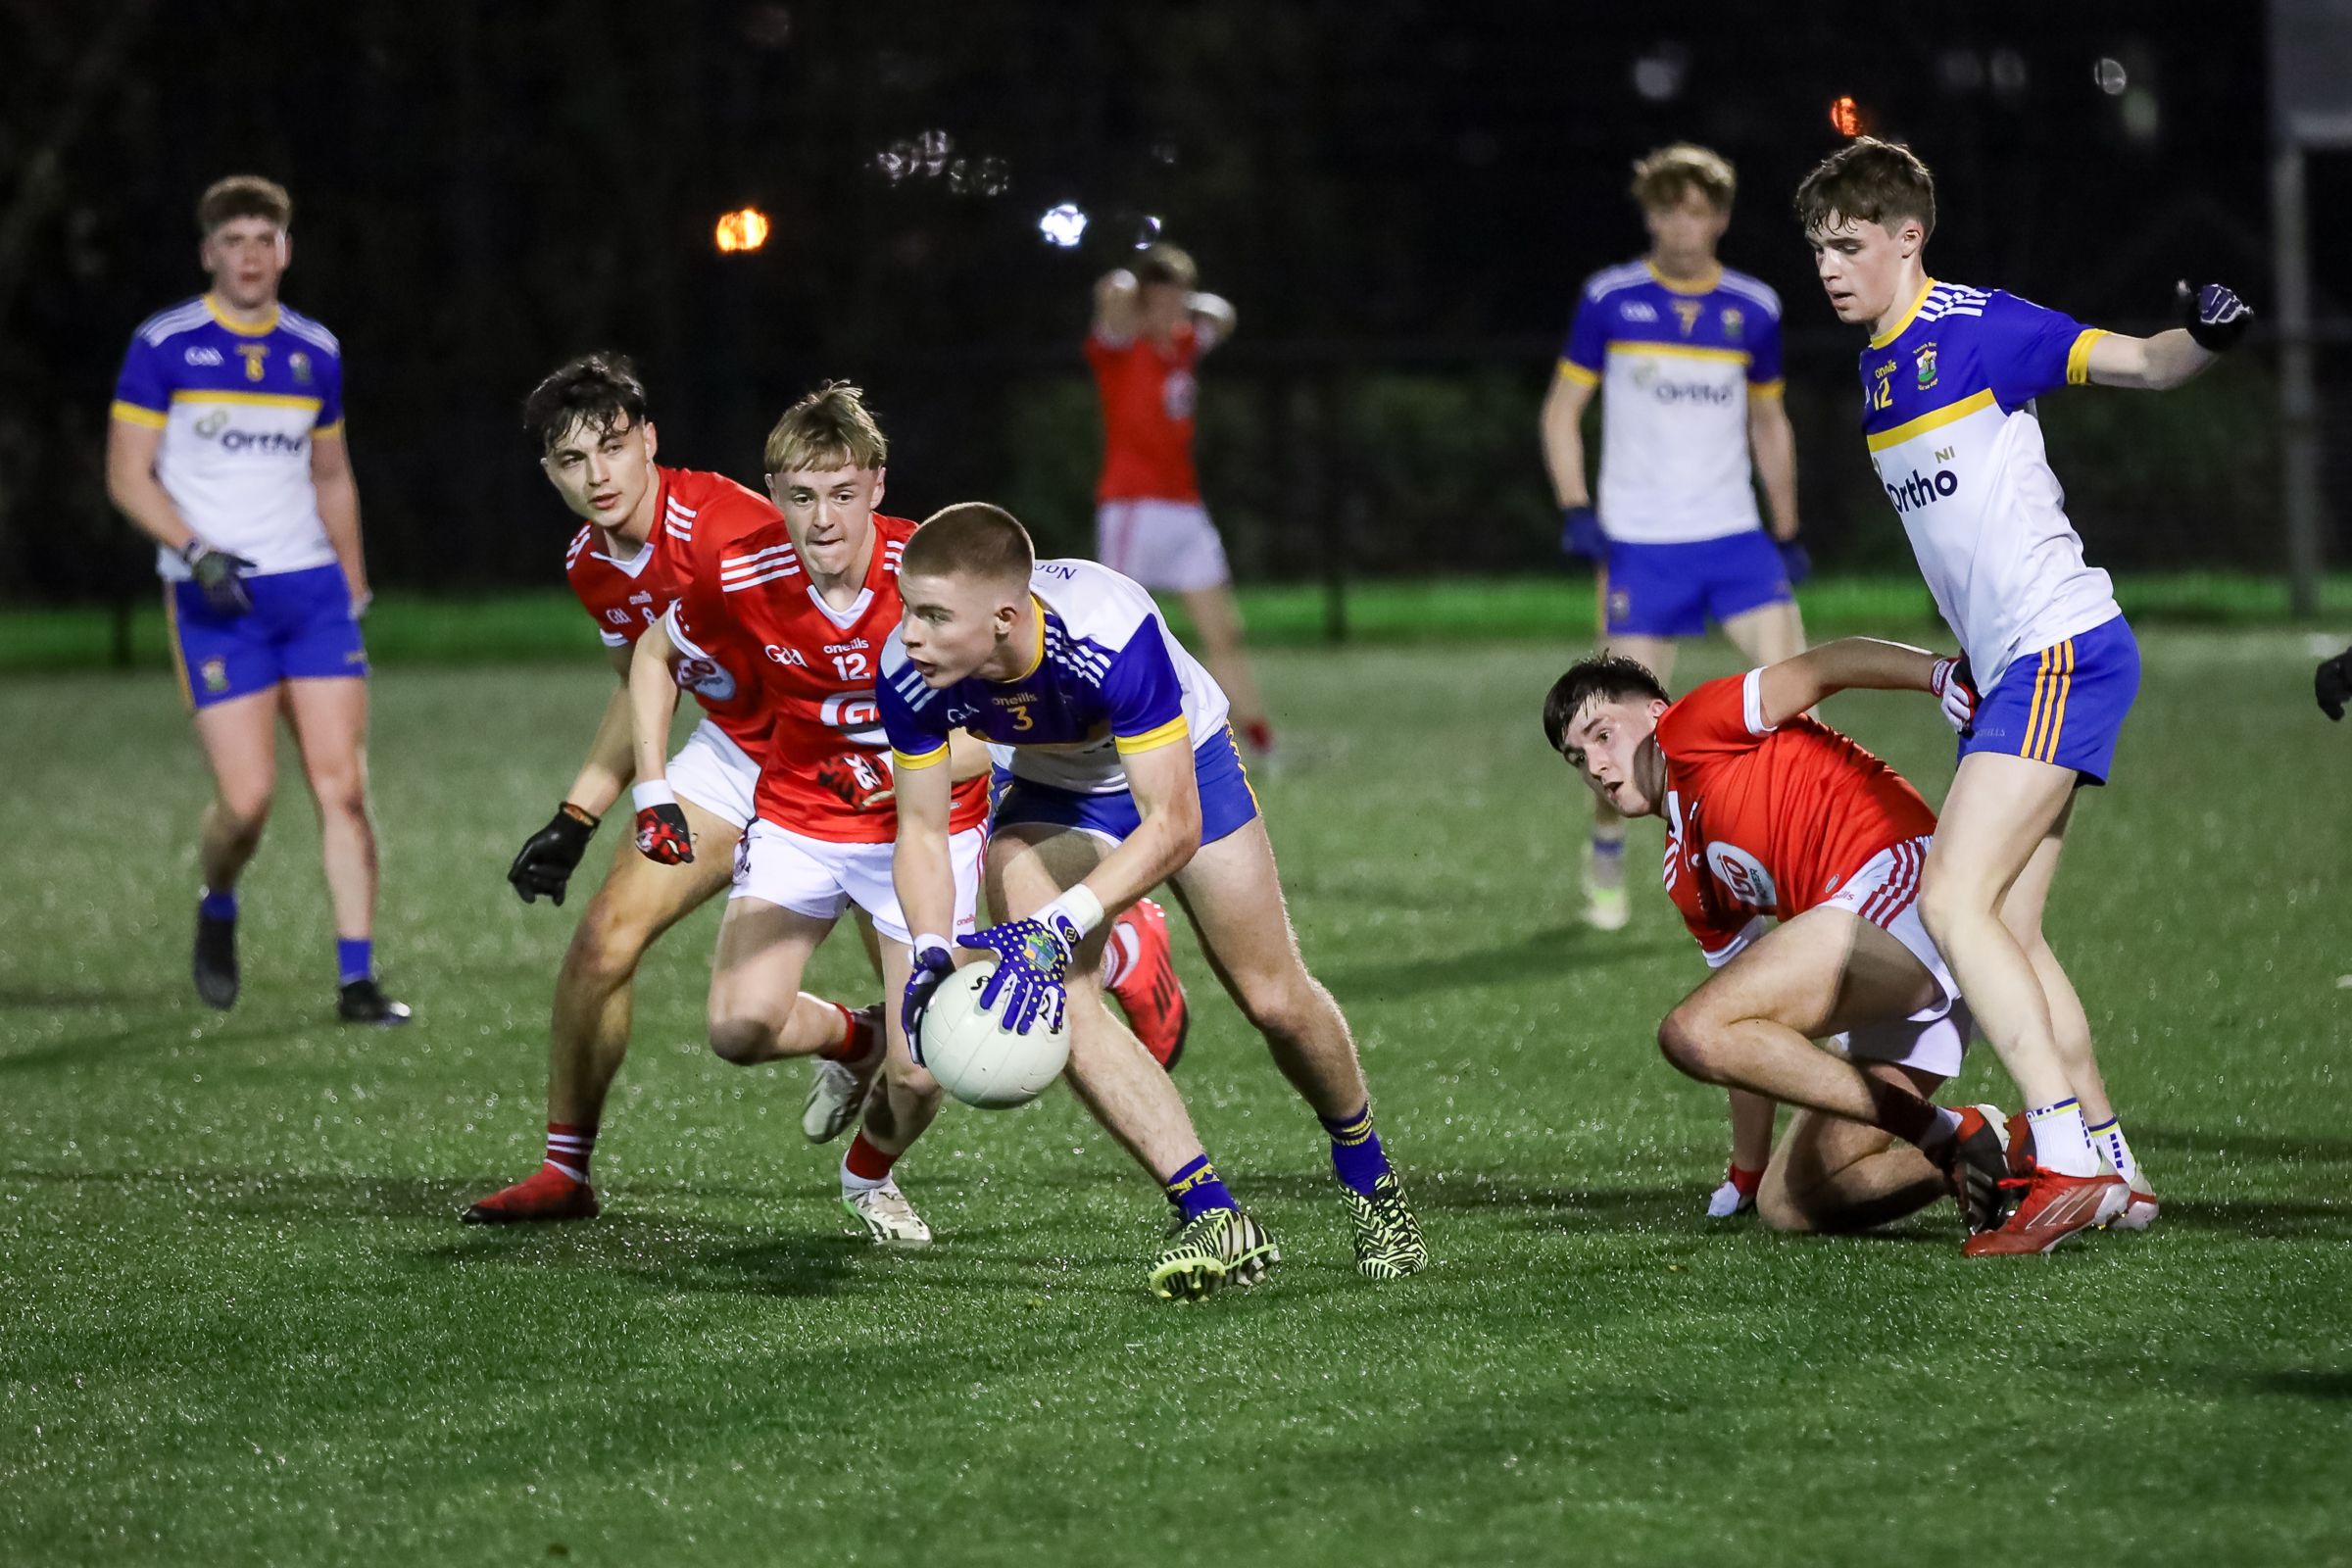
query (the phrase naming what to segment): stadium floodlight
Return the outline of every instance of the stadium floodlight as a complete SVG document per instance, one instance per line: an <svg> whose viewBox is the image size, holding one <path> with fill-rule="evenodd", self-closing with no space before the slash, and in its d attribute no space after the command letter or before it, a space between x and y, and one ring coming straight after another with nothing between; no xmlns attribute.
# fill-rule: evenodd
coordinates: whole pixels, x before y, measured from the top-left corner
<svg viewBox="0 0 2352 1568"><path fill-rule="evenodd" d="M1064 202L1049 210L1039 220L1038 227L1043 239L1057 248L1070 249L1079 244L1089 223L1088 215L1074 203Z"/></svg>
<svg viewBox="0 0 2352 1568"><path fill-rule="evenodd" d="M749 207L721 215L714 230L716 247L722 254L760 250L768 236L771 226L765 215L757 209Z"/></svg>
<svg viewBox="0 0 2352 1568"><path fill-rule="evenodd" d="M1840 95L1833 101L1829 111L1830 122L1839 134L1849 138L1859 136L1866 127L1865 118L1856 100L1851 95Z"/></svg>

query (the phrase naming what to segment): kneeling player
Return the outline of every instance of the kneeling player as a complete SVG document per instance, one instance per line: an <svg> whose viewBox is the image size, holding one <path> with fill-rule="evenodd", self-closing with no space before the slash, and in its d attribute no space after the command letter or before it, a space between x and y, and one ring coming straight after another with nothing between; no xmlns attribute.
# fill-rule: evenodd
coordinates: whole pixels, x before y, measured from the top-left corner
<svg viewBox="0 0 2352 1568"><path fill-rule="evenodd" d="M767 486L782 520L725 543L693 573L684 596L639 642L631 679L641 851L665 864L695 859L683 818L662 776L662 751L680 683L726 679L729 668L754 668L774 729L759 777L755 818L734 860L734 884L720 929L710 996L710 1041L719 1056L743 1065L828 1051L841 1029L798 990L809 957L851 905L867 913L880 940L886 996L904 988L910 973L908 935L891 883L896 811L873 686L881 648L900 618L899 559L916 524L873 512L883 493L887 445L855 387L831 384L788 409L766 440ZM877 1242L923 1246L932 1234L892 1179L893 1164L937 1113L939 1089L911 1062L899 1017L891 1016L868 1052L820 1064L806 1132L830 1138L865 1107L866 1120L841 1164L843 1202ZM988 803L985 751L973 743L949 813L956 932L972 930Z"/></svg>
<svg viewBox="0 0 2352 1568"><path fill-rule="evenodd" d="M1853 688L1933 690L1965 707L1968 689L1948 679L1953 662L1890 643L1847 638L1780 663L1706 684L1675 703L1646 668L1619 657L1589 660L1569 669L1545 700L1545 734L1599 797L1627 816L1661 815L1668 826L1664 883L1716 973L1666 1016L1658 1036L1667 1057L1690 1076L1804 1107L1763 1177L1758 1208L1777 1229L1833 1229L1874 1224L1920 1207L1948 1184L1967 1214L1972 1254L1996 1250L2007 1162L2000 1132L1982 1107L1938 1108L1926 1098L1957 1071L1969 1022L1955 983L1920 920L1915 897L1936 823L1928 806L1898 774L1851 741L1804 714L1830 694ZM2086 1184L2079 1230L2108 1221L2123 1204L2122 1182ZM1847 1034L1844 1057L1814 1049L1812 1039Z"/></svg>
<svg viewBox="0 0 2352 1568"><path fill-rule="evenodd" d="M1187 1223L1152 1270L1162 1296L1200 1295L1229 1280L1246 1283L1273 1250L1254 1221L1240 1212L1208 1164L1178 1094L1103 1008L1094 971L1105 916L1170 879L1224 984L1326 1127L1362 1274L1393 1280L1427 1263L1419 1227L1380 1146L1352 1040L1337 1004L1305 969L1284 908L1272 852L1228 727L1224 693L1165 630L1145 589L1089 561L1036 561L1027 531L999 508L966 503L936 514L908 543L901 570L906 616L884 650L877 697L896 757L900 817L896 882L917 942L907 1011L913 1015L955 963L945 933L951 906L949 737L965 728L998 747L1008 780L997 808L987 864L991 907L1004 922L964 943L996 951L1008 1017L1062 1006L1066 971L1072 1088L1109 1131L1163 1183Z"/></svg>

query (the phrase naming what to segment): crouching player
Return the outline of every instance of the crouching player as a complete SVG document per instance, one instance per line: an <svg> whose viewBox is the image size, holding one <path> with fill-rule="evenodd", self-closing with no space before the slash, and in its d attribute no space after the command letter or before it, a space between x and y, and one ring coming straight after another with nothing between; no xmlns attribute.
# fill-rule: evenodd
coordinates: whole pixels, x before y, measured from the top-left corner
<svg viewBox="0 0 2352 1568"><path fill-rule="evenodd" d="M956 958L945 936L954 908L949 739L965 728L998 747L1007 779L997 807L986 864L991 906L1003 922L960 945L998 954L995 1004L1016 1027L1066 1004L1071 1033L1070 1084L1092 1112L1163 1185L1186 1222L1152 1270L1162 1297L1195 1296L1250 1279L1274 1253L1260 1227L1238 1209L1208 1162L1174 1087L1103 1007L1094 970L1106 917L1169 879L1222 981L1326 1128L1361 1274L1398 1279L1428 1261L1419 1227L1380 1145L1353 1043L1336 1002L1306 971L1285 910L1270 845L1234 745L1224 693L1165 630L1145 589L1088 561L1036 561L1028 534L1006 512L967 503L934 514L907 544L901 570L906 616L884 650L877 697L898 766L897 888L915 938L915 974L906 994L909 1026Z"/></svg>
<svg viewBox="0 0 2352 1568"><path fill-rule="evenodd" d="M565 577L598 630L618 676L579 772L552 820L524 843L508 872L526 904L544 895L559 905L600 820L632 776L626 679L633 646L684 588L698 540L707 550L776 519L766 501L722 475L656 466L658 439L645 388L625 357L599 354L575 360L548 375L524 402L524 423L541 445L541 468L581 524L565 554ZM604 1102L629 1047L632 976L644 955L661 935L725 886L733 848L753 814L758 762L769 737L766 713L735 690L749 670L700 670L696 688L707 714L666 767L678 810L704 857L691 865L660 866L620 846L605 881L581 915L557 978L549 1050L546 1160L530 1176L476 1202L462 1216L471 1224L593 1218L601 1206L589 1179ZM808 999L810 1008L832 1019L844 1053L864 1053L876 1037L870 1016L854 1024L830 1004Z"/></svg>
<svg viewBox="0 0 2352 1568"><path fill-rule="evenodd" d="M1667 1058L1690 1076L1802 1107L1763 1173L1734 1171L1769 1224L1784 1230L1852 1230L1919 1209L1948 1188L1961 1202L1972 1232L1968 1251L1994 1250L2007 1167L1998 1120L1972 1106L1954 1113L1928 1099L1959 1069L1970 1018L1947 967L1922 925L1916 896L1936 821L1916 790L1872 754L1805 713L1830 694L1852 688L1935 690L1965 710L1971 693L1950 678L1955 662L1889 643L1847 638L1743 675L1708 682L1675 703L1646 667L1615 655L1583 661L1562 676L1545 699L1544 734L1600 799L1626 816L1659 815L1666 823L1665 886L1715 973L1666 1016L1658 1036ZM2102 1224L2122 1203L2122 1182L2109 1175L2088 1210ZM1850 1040L1842 1058L1810 1043L1840 1033Z"/></svg>
<svg viewBox="0 0 2352 1568"><path fill-rule="evenodd" d="M862 909L879 937L886 996L904 989L910 972L908 933L891 883L897 817L873 684L882 647L901 616L898 564L915 523L873 512L884 491L886 442L855 387L832 383L787 410L765 443L768 492L782 519L719 546L693 573L684 595L638 642L630 684L637 756L638 849L663 865L699 859L663 772L662 752L679 686L752 666L774 729L759 774L755 818L733 859L733 886L721 924L709 1001L710 1043L719 1056L742 1065L829 1052L843 1037L839 1016L798 989L810 956L848 907ZM924 1246L932 1233L895 1183L892 1166L936 1114L940 1090L911 1062L899 1017L893 1016L855 1056L820 1061L806 1132L830 1138L865 1108L866 1118L839 1170L844 1203L877 1243ZM987 807L986 749L968 741L948 813L957 933L973 930Z"/></svg>

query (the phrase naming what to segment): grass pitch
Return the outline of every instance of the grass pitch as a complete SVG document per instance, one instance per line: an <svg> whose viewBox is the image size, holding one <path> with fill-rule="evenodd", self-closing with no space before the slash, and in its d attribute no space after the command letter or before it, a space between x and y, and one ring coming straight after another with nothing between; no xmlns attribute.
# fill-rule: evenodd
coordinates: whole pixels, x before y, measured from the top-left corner
<svg viewBox="0 0 2352 1568"><path fill-rule="evenodd" d="M1310 961L1345 1004L1438 1261L1422 1278L1381 1289L1354 1278L1317 1130L1180 938L1198 1016L1180 1078L1218 1163L1280 1237L1287 1261L1258 1293L1191 1309L1152 1302L1142 1284L1162 1202L1063 1094L1009 1115L952 1109L901 1168L941 1244L899 1257L849 1239L833 1202L835 1154L800 1140L801 1070L729 1069L700 1044L712 911L671 934L641 977L635 1043L598 1151L602 1221L520 1233L461 1229L458 1209L537 1163L548 989L577 907L521 906L502 872L567 781L610 677L552 665L389 670L378 678L372 760L386 849L382 963L419 1023L386 1035L327 1023L332 953L312 822L288 755L280 814L245 889L246 998L229 1016L201 1009L184 975L202 773L168 675L66 676L0 683L16 827L0 907L0 1562L1893 1562L2050 1545L2127 1563L2352 1559L2341 1468L2352 1447L2352 1134L2345 1130L2352 954L2342 788L2352 738L2311 710L2306 639L2278 631L2148 634L2145 684L2112 787L2085 802L2050 917L2165 1214L2146 1237L2093 1237L2038 1263L1967 1262L1948 1207L1868 1240L1788 1242L1699 1217L1726 1150L1721 1101L1657 1059L1654 1023L1702 970L1662 895L1642 887L1631 930L1600 939L1574 921L1579 811L1536 715L1564 656L1524 645L1269 655L1290 760L1260 786ZM1950 742L1925 699L1844 696L1829 714L1939 795ZM844 995L871 988L850 943L830 944L811 983ZM1957 1092L2009 1098L1983 1049ZM1715 649L1688 660L1682 683L1733 667Z"/></svg>

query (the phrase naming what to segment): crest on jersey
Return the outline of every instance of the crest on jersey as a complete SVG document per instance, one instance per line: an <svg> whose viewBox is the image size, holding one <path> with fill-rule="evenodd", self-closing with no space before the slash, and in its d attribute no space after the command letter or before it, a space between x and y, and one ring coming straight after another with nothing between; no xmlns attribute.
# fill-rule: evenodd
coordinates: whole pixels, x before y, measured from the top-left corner
<svg viewBox="0 0 2352 1568"><path fill-rule="evenodd" d="M200 676L208 693L222 693L228 690L229 682L224 660L220 658L204 660L200 667Z"/></svg>
<svg viewBox="0 0 2352 1568"><path fill-rule="evenodd" d="M1721 327L1727 340L1734 342L1740 341L1743 333L1744 318L1741 311L1735 307L1727 307L1722 310L1720 317Z"/></svg>
<svg viewBox="0 0 2352 1568"><path fill-rule="evenodd" d="M312 363L307 354L297 351L289 356L288 367L296 382L300 384L310 384L312 380Z"/></svg>
<svg viewBox="0 0 2352 1568"><path fill-rule="evenodd" d="M675 666L674 677L679 686L714 702L725 702L736 694L736 684L730 672L709 658L687 657Z"/></svg>
<svg viewBox="0 0 2352 1568"><path fill-rule="evenodd" d="M1770 911L1778 906L1777 887L1769 872L1756 858L1737 846L1720 840L1706 845L1705 858L1709 869L1742 906L1760 911Z"/></svg>
<svg viewBox="0 0 2352 1568"><path fill-rule="evenodd" d="M269 350L268 344L241 344L236 346L236 351L244 361L245 378L250 382L260 382L264 375L264 366Z"/></svg>
<svg viewBox="0 0 2352 1568"><path fill-rule="evenodd" d="M1172 420L1183 420L1193 417L1197 401L1197 380L1187 369L1177 368L1167 374L1162 387L1163 406L1166 416Z"/></svg>
<svg viewBox="0 0 2352 1568"><path fill-rule="evenodd" d="M1704 310L1703 302L1695 300L1677 299L1670 303L1679 320L1683 337L1690 337Z"/></svg>
<svg viewBox="0 0 2352 1568"><path fill-rule="evenodd" d="M1924 391L1936 386L1937 378L1936 345L1932 341L1921 346L1915 354L1916 387Z"/></svg>

